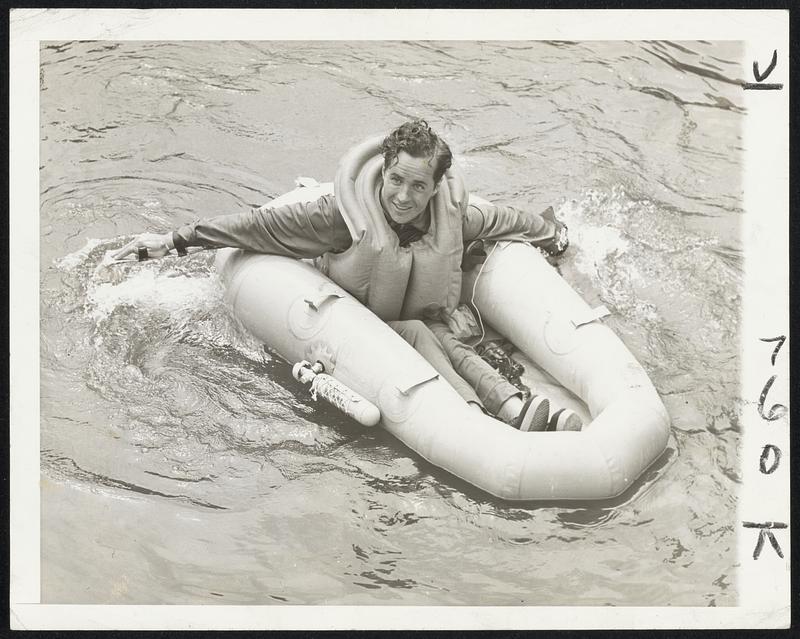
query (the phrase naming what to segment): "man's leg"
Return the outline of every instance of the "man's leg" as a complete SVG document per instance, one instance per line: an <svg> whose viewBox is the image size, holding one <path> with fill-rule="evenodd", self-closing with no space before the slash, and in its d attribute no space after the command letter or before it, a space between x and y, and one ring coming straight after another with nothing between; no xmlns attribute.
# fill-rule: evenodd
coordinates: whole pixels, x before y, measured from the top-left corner
<svg viewBox="0 0 800 639"><path fill-rule="evenodd" d="M505 379L501 374L487 363L474 349L457 338L444 323L431 321L426 323L433 334L441 344L445 353L449 358L456 373L465 379L475 390L478 397L492 414L498 414L505 403L513 397L519 398L521 407L522 392Z"/></svg>
<svg viewBox="0 0 800 639"><path fill-rule="evenodd" d="M388 322L391 327L423 356L444 379L449 382L464 400L481 408L482 403L472 386L455 371L451 362L441 343L429 328L421 320L409 320Z"/></svg>
<svg viewBox="0 0 800 639"><path fill-rule="evenodd" d="M580 431L583 425L581 419L573 410L566 408L556 410L548 424L549 402L544 396L534 394L523 404L522 393L484 360L472 347L458 339L446 325L440 322L428 322L431 331L441 343L456 372L467 380L475 389L478 396L489 410L498 417L523 430L565 430Z"/></svg>

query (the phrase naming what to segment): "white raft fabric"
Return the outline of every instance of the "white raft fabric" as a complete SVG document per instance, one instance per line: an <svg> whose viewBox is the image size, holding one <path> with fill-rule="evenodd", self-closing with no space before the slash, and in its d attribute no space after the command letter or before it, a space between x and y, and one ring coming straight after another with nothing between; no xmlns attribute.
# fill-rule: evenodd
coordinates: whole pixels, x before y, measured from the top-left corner
<svg viewBox="0 0 800 639"><path fill-rule="evenodd" d="M289 362L323 360L326 371L380 408L382 426L425 459L493 495L508 500L589 500L615 497L627 489L666 448L669 431L669 416L645 372L613 331L596 321L574 327L573 320L591 315L592 311L534 248L517 242L499 245L485 263L475 289L475 300L484 320L509 339L532 360L585 402L593 418L580 432L521 432L470 408L412 347L351 295L304 262L288 258L253 254L227 249L218 252L217 267L226 288L226 298L245 327ZM329 184L297 189L268 205L310 200L330 190ZM465 279L464 289L472 292L475 271Z"/></svg>

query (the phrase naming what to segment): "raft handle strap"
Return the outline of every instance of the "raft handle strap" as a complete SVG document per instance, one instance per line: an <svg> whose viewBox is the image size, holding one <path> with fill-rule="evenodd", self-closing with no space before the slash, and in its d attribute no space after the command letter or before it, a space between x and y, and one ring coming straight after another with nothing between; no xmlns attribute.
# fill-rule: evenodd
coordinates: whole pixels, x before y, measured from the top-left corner
<svg viewBox="0 0 800 639"><path fill-rule="evenodd" d="M576 319L572 319L570 320L574 328L576 329L582 326L601 319L611 314L605 305L602 305L593 309L589 309L588 312L584 313Z"/></svg>
<svg viewBox="0 0 800 639"><path fill-rule="evenodd" d="M429 374L418 376L405 376L398 381L395 386L402 395L407 396L411 393L411 391L429 382L439 378L439 374L432 370Z"/></svg>
<svg viewBox="0 0 800 639"><path fill-rule="evenodd" d="M315 188L320 186L320 183L316 179L312 177L298 176L294 181L296 188Z"/></svg>
<svg viewBox="0 0 800 639"><path fill-rule="evenodd" d="M335 299L339 299L343 298L343 295L336 293L327 293L313 299L304 298L304 302L312 309L319 312L321 308L328 300Z"/></svg>

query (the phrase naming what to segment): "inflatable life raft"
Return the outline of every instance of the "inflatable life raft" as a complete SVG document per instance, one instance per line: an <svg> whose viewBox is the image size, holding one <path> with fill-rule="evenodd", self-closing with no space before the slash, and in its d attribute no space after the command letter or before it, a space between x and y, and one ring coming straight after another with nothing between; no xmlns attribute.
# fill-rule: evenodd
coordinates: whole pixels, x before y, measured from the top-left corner
<svg viewBox="0 0 800 639"><path fill-rule="evenodd" d="M580 432L522 432L470 408L449 384L408 343L356 299L309 264L299 260L226 249L218 251L216 265L234 313L251 333L289 362L322 362L325 372L379 408L381 425L423 458L493 495L507 500L588 500L612 498L622 493L665 451L669 433L669 415L644 370L617 336L597 319L597 315L542 257L538 250L523 243L498 243L482 267L464 275L464 292L474 301L484 321L509 340L549 379L552 410L561 407L558 396L574 398L586 419ZM333 190L330 183L297 188L266 206L313 200Z"/></svg>

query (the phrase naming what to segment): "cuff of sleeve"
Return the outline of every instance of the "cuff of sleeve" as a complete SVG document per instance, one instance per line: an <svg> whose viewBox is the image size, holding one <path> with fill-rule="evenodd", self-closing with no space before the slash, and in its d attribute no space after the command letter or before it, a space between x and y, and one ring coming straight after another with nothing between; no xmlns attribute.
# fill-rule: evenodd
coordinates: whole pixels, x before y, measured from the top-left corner
<svg viewBox="0 0 800 639"><path fill-rule="evenodd" d="M187 253L187 245L185 239L176 231L172 231L172 241L175 248L179 256L185 256Z"/></svg>

